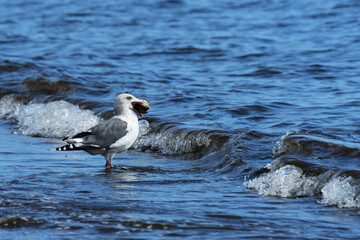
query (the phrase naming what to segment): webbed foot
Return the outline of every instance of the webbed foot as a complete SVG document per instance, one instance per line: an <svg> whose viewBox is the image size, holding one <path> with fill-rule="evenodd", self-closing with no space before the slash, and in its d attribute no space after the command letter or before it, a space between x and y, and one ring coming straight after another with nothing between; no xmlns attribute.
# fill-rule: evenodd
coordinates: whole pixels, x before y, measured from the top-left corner
<svg viewBox="0 0 360 240"><path fill-rule="evenodd" d="M111 160L110 162L106 162L105 167L108 168L114 168L114 165L112 165Z"/></svg>

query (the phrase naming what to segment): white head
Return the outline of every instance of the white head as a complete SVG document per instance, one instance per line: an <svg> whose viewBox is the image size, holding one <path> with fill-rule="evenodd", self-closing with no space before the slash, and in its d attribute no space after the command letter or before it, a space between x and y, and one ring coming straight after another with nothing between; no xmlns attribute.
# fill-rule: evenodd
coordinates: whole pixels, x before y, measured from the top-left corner
<svg viewBox="0 0 360 240"><path fill-rule="evenodd" d="M147 101L142 99L139 99L130 94L126 93L125 93L118 95L115 100L114 105L115 115L120 115L127 112L128 111L133 111L141 117L143 115L140 115L148 112L150 107Z"/></svg>

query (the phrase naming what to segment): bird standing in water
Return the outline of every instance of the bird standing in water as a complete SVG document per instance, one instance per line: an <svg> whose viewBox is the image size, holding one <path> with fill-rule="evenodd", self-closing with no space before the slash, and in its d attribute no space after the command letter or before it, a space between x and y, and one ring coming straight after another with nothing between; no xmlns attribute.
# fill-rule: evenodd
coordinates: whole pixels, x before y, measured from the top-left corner
<svg viewBox="0 0 360 240"><path fill-rule="evenodd" d="M94 126L87 131L79 133L71 137L65 138L62 140L67 142L68 144L55 149L58 151L66 151L83 150L93 155L100 154L106 158L106 168L113 168L112 161L115 154L122 152L130 148L138 136L139 132L138 116L148 112L150 107L146 100L139 99L128 93L124 93L117 96L114 103L115 116Z"/></svg>

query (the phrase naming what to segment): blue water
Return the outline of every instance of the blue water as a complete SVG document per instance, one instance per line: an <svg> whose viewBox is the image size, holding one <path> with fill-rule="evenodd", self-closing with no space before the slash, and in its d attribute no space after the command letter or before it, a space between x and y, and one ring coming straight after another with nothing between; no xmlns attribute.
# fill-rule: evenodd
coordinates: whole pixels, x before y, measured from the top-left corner
<svg viewBox="0 0 360 240"><path fill-rule="evenodd" d="M0 2L0 182L0 235L2 239L103 239L107 238L130 239L239 239L243 238L266 239L358 239L360 235L360 141L359 120L360 26L358 1L205 1L168 0L158 1L28 1L15 0ZM140 122L140 136L131 149L116 156L113 163L116 167L110 171L104 168L105 160L100 156L92 156L82 152L55 152L55 148L62 145L61 138L82 131L111 116L115 97L121 92L128 92L149 102L151 110Z"/></svg>

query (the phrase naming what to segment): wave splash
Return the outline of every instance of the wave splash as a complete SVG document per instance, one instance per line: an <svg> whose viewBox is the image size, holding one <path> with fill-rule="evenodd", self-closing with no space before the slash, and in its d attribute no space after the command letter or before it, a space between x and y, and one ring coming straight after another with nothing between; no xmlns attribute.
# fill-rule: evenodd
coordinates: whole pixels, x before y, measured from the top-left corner
<svg viewBox="0 0 360 240"><path fill-rule="evenodd" d="M327 182L324 186L321 191L322 193L322 197L320 203L325 205L336 206L340 208L360 208L360 204L359 187L351 185L350 183L353 179L350 177L345 178L341 177L331 179L328 183Z"/></svg>
<svg viewBox="0 0 360 240"><path fill-rule="evenodd" d="M356 170L343 169L337 164L332 164L344 161L352 162L348 160L359 155L359 150L354 142L349 142L349 140L341 140L337 135L337 139L329 135L325 135L319 132L314 133L308 132L299 132L291 131L281 138L273 149L273 153L275 160L262 169L262 174L243 183L247 188L255 190L262 196L268 196L285 198L308 197L318 197L318 203L329 206L335 206L339 208L360 208L360 171ZM347 164L347 167L352 167L356 169L356 165ZM314 159L318 160L314 164ZM335 157L336 161L332 161Z"/></svg>
<svg viewBox="0 0 360 240"><path fill-rule="evenodd" d="M344 177L340 175L328 172L327 175L331 175L327 179L324 175L320 176L307 176L301 168L293 165L287 165L269 172L251 180L245 182L244 184L247 188L255 190L259 193L260 196L268 196L285 198L308 197L319 196L318 203L329 206L335 206L339 208L360 208L359 184L354 184L354 178L350 177Z"/></svg>
<svg viewBox="0 0 360 240"><path fill-rule="evenodd" d="M77 106L62 100L45 103L40 103L32 102L26 103L22 98L15 94L10 95L7 95L0 99L0 118L11 120L16 122L19 134L27 135L36 137L55 138L60 138L73 135L77 133L88 129L97 124L101 120L91 110L82 110Z"/></svg>
<svg viewBox="0 0 360 240"><path fill-rule="evenodd" d="M288 198L306 196L313 196L315 188L312 188L316 180L315 178L311 177L307 178L303 173L302 169L292 165L288 165L272 172L251 180L245 183L246 188L257 190L260 196L272 196L277 197Z"/></svg>

